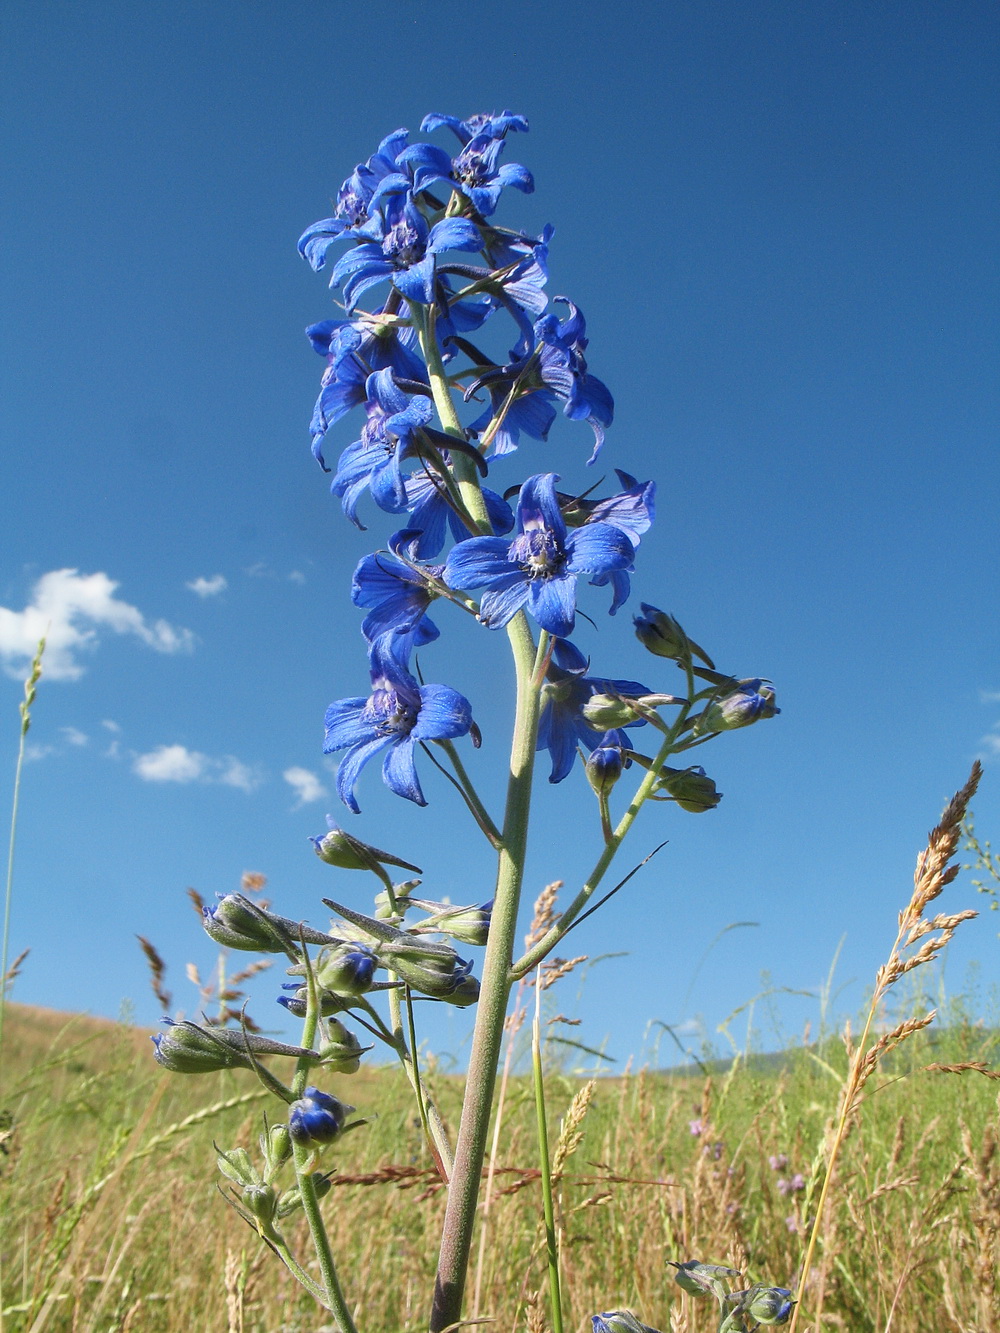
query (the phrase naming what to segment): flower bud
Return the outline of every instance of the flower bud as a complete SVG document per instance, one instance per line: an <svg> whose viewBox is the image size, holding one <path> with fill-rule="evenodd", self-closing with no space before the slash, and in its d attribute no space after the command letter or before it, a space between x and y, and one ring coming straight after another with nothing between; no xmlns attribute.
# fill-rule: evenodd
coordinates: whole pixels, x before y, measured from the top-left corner
<svg viewBox="0 0 1000 1333"><path fill-rule="evenodd" d="M393 865L421 874L420 869L389 853L364 843L331 823L329 832L324 836L311 838L318 856L327 863L344 869L371 870L381 864Z"/></svg>
<svg viewBox="0 0 1000 1333"><path fill-rule="evenodd" d="M171 1030L152 1035L155 1059L166 1068L177 1073L204 1073L229 1068L254 1068L254 1057L272 1054L315 1058L315 1052L240 1030L202 1027L189 1021L177 1023L170 1019L163 1019Z"/></svg>
<svg viewBox="0 0 1000 1333"><path fill-rule="evenodd" d="M345 942L323 952L319 957L316 972L317 980L322 987L339 995L360 995L371 988L378 960L372 950L365 945L354 942Z"/></svg>
<svg viewBox="0 0 1000 1333"><path fill-rule="evenodd" d="M332 1019L328 1026L330 1040L318 1050L319 1059L328 1070L348 1074L356 1073L360 1066L360 1055L372 1047L363 1048L355 1034L351 1032L337 1019Z"/></svg>
<svg viewBox="0 0 1000 1333"><path fill-rule="evenodd" d="M615 744L603 744L596 747L588 756L585 766L585 773L592 788L598 796L605 795L613 788L621 776L625 763L621 745Z"/></svg>
<svg viewBox="0 0 1000 1333"><path fill-rule="evenodd" d="M715 782L705 774L705 769L698 765L682 770L665 767L661 769L656 788L664 791L683 809L696 814L716 807L722 799L722 793L717 792Z"/></svg>
<svg viewBox="0 0 1000 1333"><path fill-rule="evenodd" d="M303 983L283 983L283 989L293 992L292 994L279 996L277 1001L297 1018L304 1019L307 1013L308 987ZM321 988L319 992L320 1012L323 1017L328 1017L343 1011L349 1007L348 997L343 997Z"/></svg>
<svg viewBox="0 0 1000 1333"><path fill-rule="evenodd" d="M657 1333L646 1325L640 1322L631 1311L614 1311L599 1314L592 1316L592 1333Z"/></svg>
<svg viewBox="0 0 1000 1333"><path fill-rule="evenodd" d="M293 953L302 938L309 943L322 944L330 942L328 935L264 910L241 893L222 895L216 907L203 907L203 926L209 937L224 947L240 950L279 953Z"/></svg>
<svg viewBox="0 0 1000 1333"><path fill-rule="evenodd" d="M277 1210L278 1219L284 1219L302 1206L301 1194L297 1185L282 1193ZM330 1173L312 1172L313 1187L317 1198L323 1198L331 1188Z"/></svg>
<svg viewBox="0 0 1000 1333"><path fill-rule="evenodd" d="M305 1145L316 1145L330 1143L339 1136L343 1129L346 1115L353 1109L313 1085L305 1088L304 1096L291 1104L289 1115L289 1129L292 1139L297 1143Z"/></svg>
<svg viewBox="0 0 1000 1333"><path fill-rule="evenodd" d="M791 1298L791 1290L776 1287L758 1288L754 1291L753 1287L746 1295L750 1298L742 1305L743 1312L758 1324L770 1326L785 1323L789 1318L795 1303Z"/></svg>
<svg viewBox="0 0 1000 1333"><path fill-rule="evenodd" d="M430 953L425 951L415 942L413 946L395 945L386 954L385 963L411 987L426 995L465 1007L475 1002L478 997L478 983L470 975L474 962L461 960L453 950Z"/></svg>
<svg viewBox="0 0 1000 1333"><path fill-rule="evenodd" d="M227 1152L219 1151L217 1158L217 1166L221 1173L243 1189L262 1183L262 1178L252 1164L249 1155L245 1149L235 1148Z"/></svg>
<svg viewBox="0 0 1000 1333"><path fill-rule="evenodd" d="M483 947L487 942L493 905L493 898L478 906L454 906L448 903L412 898L407 898L407 903L432 914L411 929L422 934L431 931L443 933L460 942Z"/></svg>
<svg viewBox="0 0 1000 1333"><path fill-rule="evenodd" d="M696 730L716 732L747 726L762 718L770 718L781 712L774 702L775 694L769 683L758 678L740 681L738 689L709 704L698 721Z"/></svg>
<svg viewBox="0 0 1000 1333"><path fill-rule="evenodd" d="M277 1207L278 1199L277 1194L273 1187L267 1184L254 1184L242 1189L242 1201L249 1211L263 1226L268 1227L274 1219Z"/></svg>
<svg viewBox="0 0 1000 1333"><path fill-rule="evenodd" d="M710 668L715 666L705 652L687 636L677 620L672 616L649 604L641 603L642 614L634 618L635 633L640 642L653 654L682 664L691 660L692 656L696 656Z"/></svg>
<svg viewBox="0 0 1000 1333"><path fill-rule="evenodd" d="M729 1294L727 1279L740 1277L739 1271L721 1265L707 1264L692 1260L682 1263L668 1260L668 1264L676 1269L675 1280L682 1289L693 1295L712 1294L721 1302Z"/></svg>
<svg viewBox="0 0 1000 1333"><path fill-rule="evenodd" d="M292 1154L292 1147L288 1128L285 1122L266 1126L266 1132L259 1137L261 1152L265 1160L268 1176L272 1175L279 1167L289 1160Z"/></svg>
<svg viewBox="0 0 1000 1333"><path fill-rule="evenodd" d="M583 706L582 714L586 723L595 730L604 732L634 725L639 716L630 698L602 693L594 693Z"/></svg>

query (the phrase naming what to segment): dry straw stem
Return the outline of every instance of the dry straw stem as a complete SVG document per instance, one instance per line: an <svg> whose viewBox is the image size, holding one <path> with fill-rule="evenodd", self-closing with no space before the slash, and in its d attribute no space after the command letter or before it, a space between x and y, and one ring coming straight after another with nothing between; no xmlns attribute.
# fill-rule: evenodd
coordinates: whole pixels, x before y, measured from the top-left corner
<svg viewBox="0 0 1000 1333"><path fill-rule="evenodd" d="M868 1046L871 1027L887 993L900 977L937 957L962 922L979 915L973 910L925 917L926 909L958 874L960 866L951 863L960 842L963 819L983 773L979 761L974 762L968 781L951 799L917 858L912 896L898 919L898 932L887 961L879 968L861 1039L855 1046L848 1031L844 1036L850 1062L834 1127L825 1148L826 1168L815 1217L803 1261L789 1333L795 1333L810 1274L815 1247L827 1214L827 1203L840 1149L860 1108L863 1090L884 1055L933 1021L936 1011L903 1021ZM815 1329L821 1327L823 1283L813 1313Z"/></svg>

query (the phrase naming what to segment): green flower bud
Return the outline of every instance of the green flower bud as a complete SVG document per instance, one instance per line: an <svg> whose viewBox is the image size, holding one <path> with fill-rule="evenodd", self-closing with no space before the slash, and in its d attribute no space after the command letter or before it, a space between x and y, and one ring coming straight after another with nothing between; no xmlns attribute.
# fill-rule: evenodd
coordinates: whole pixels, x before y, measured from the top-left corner
<svg viewBox="0 0 1000 1333"><path fill-rule="evenodd" d="M728 1279L741 1277L739 1271L721 1265L707 1264L692 1260L682 1263L668 1260L668 1264L676 1269L675 1280L682 1289L693 1295L711 1294L722 1303L728 1294Z"/></svg>
<svg viewBox="0 0 1000 1333"><path fill-rule="evenodd" d="M614 1311L599 1314L592 1316L592 1333L657 1333L648 1326L640 1322L631 1311Z"/></svg>
<svg viewBox="0 0 1000 1333"><path fill-rule="evenodd" d="M683 809L696 814L716 807L722 799L722 793L717 792L714 781L705 774L705 770L697 765L687 769L681 770L665 767L661 769L657 784L657 790L664 790Z"/></svg>
<svg viewBox="0 0 1000 1333"><path fill-rule="evenodd" d="M421 899L411 898L406 903L432 914L428 918L411 928L414 932L422 933L431 931L443 933L460 942L483 947L487 942L493 905L492 899L478 906L454 906L450 904Z"/></svg>
<svg viewBox="0 0 1000 1333"><path fill-rule="evenodd" d="M317 981L325 989L341 995L360 995L371 988L378 959L369 947L360 943L346 942L323 951L319 957L316 970Z"/></svg>
<svg viewBox="0 0 1000 1333"><path fill-rule="evenodd" d="M328 1070L348 1074L356 1073L360 1066L360 1056L372 1047L362 1047L356 1035L351 1032L337 1019L332 1019L328 1025L330 1040L319 1049L319 1059Z"/></svg>
<svg viewBox="0 0 1000 1333"><path fill-rule="evenodd" d="M716 732L744 727L764 718L770 718L781 712L775 705L775 693L771 685L758 677L739 681L737 689L708 705L699 719L696 728L697 732Z"/></svg>
<svg viewBox="0 0 1000 1333"><path fill-rule="evenodd" d="M269 1227L275 1217L278 1201L277 1194L273 1187L267 1184L256 1184L245 1187L242 1193L242 1201L252 1215L265 1227Z"/></svg>
<svg viewBox="0 0 1000 1333"><path fill-rule="evenodd" d="M372 870L383 864L401 867L417 874L423 873L419 868L389 853L364 843L331 823L330 831L322 837L311 838L318 856L327 863L341 868L359 870Z"/></svg>
<svg viewBox="0 0 1000 1333"><path fill-rule="evenodd" d="M620 744L600 744L590 753L585 764L585 774L594 792L599 796L606 795L618 781L626 764Z"/></svg>
<svg viewBox="0 0 1000 1333"><path fill-rule="evenodd" d="M282 1194L277 1209L277 1218L284 1219L302 1206L301 1194L297 1185ZM331 1188L331 1182L330 1173L312 1172L313 1185L317 1198L323 1198Z"/></svg>
<svg viewBox="0 0 1000 1333"><path fill-rule="evenodd" d="M744 1313L759 1324L770 1326L784 1324L789 1318L795 1303L791 1298L791 1290L776 1287L750 1288L746 1295L751 1298L745 1301L742 1308Z"/></svg>
<svg viewBox="0 0 1000 1333"><path fill-rule="evenodd" d="M244 895L234 893L222 896L214 908L203 907L203 926L209 937L224 947L247 951L296 954L300 940L316 944L328 943L330 937L309 927L265 910Z"/></svg>
<svg viewBox="0 0 1000 1333"><path fill-rule="evenodd" d="M155 1059L168 1070L180 1073L203 1073L229 1068L254 1068L254 1058L265 1055L278 1054L300 1058L306 1056L315 1058L315 1052L271 1040L260 1035L232 1029L201 1027L189 1021L177 1023L170 1019L163 1019L170 1031L152 1035Z"/></svg>
<svg viewBox="0 0 1000 1333"><path fill-rule="evenodd" d="M630 698L602 693L595 693L585 703L582 710L583 717L587 724L595 730L604 732L633 725L640 714L636 711Z"/></svg>
<svg viewBox="0 0 1000 1333"><path fill-rule="evenodd" d="M635 633L644 647L654 654L683 664L695 656L712 669L714 664L704 651L688 637L675 618L650 604L642 603L640 616L634 618Z"/></svg>
<svg viewBox="0 0 1000 1333"><path fill-rule="evenodd" d="M395 944L385 950L384 963L409 985L423 994L464 1007L478 1000L479 989L478 982L470 975L473 965L472 961L462 961L451 948L437 946L433 952L414 941L413 945Z"/></svg>
<svg viewBox="0 0 1000 1333"><path fill-rule="evenodd" d="M265 1133L259 1137L260 1148L266 1164L267 1175L271 1176L277 1169L292 1157L292 1146L287 1124L279 1123L267 1126Z"/></svg>
<svg viewBox="0 0 1000 1333"><path fill-rule="evenodd" d="M247 1188L262 1184L262 1177L253 1165L247 1151L241 1148L234 1148L227 1152L219 1151L217 1158L217 1166L222 1174L242 1188Z"/></svg>

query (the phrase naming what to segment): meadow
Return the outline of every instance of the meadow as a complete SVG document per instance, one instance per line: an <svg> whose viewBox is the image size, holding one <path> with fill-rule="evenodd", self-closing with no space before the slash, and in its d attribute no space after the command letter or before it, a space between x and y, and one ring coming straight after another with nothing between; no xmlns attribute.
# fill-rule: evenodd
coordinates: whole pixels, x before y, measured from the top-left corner
<svg viewBox="0 0 1000 1333"><path fill-rule="evenodd" d="M242 1333L332 1333L333 1327L214 1187L211 1145L255 1147L264 1096L247 1070L187 1078L163 1072L152 1061L148 1034L131 1026L12 1004L7 1009L1 1191L3 1210L3 1328L6 1333L180 1333L194 1328ZM572 1070L548 1043L545 1085L567 1329L587 1330L594 1311L629 1307L656 1329L687 1333L716 1327L712 1302L695 1302L672 1282L667 1261L694 1258L738 1268L753 1279L793 1287L824 1166L824 1148L849 1065L843 1033L772 1055L590 1079ZM952 1073L941 1066L995 1065L999 1035L955 1002L933 1028L920 1030L882 1058L843 1146L809 1286L812 1301L822 1294L822 1329L986 1332L1000 1328L1000 1167L997 1083L972 1066ZM358 1327L383 1333L425 1328L444 1198L405 1080L391 1067L364 1068L336 1089L373 1120L327 1153L336 1174L323 1206ZM546 1265L532 1086L520 1058L503 1086L500 1120L474 1252L468 1316L498 1328L538 1333L547 1328ZM430 1070L427 1078L447 1122L458 1116L462 1079ZM545 995L550 1035L560 1030L556 987ZM882 1012L880 1032L895 1018Z"/></svg>

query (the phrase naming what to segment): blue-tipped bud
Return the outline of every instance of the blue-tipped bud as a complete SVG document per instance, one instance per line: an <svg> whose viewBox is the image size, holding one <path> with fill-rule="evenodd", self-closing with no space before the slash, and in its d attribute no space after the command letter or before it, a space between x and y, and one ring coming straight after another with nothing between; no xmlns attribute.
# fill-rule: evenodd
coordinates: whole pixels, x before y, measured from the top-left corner
<svg viewBox="0 0 1000 1333"><path fill-rule="evenodd" d="M775 705L775 692L769 683L759 678L740 680L738 689L709 704L697 722L696 732L716 732L744 727L764 718L770 718L781 712Z"/></svg>
<svg viewBox="0 0 1000 1333"><path fill-rule="evenodd" d="M640 1322L631 1311L614 1311L592 1315L592 1333L657 1333L648 1326Z"/></svg>
<svg viewBox="0 0 1000 1333"><path fill-rule="evenodd" d="M473 961L464 961L452 950L439 948L433 952L426 950L415 940L413 946L399 944L386 951L385 964L411 987L425 995L464 1007L476 1002L479 992L478 982L471 975Z"/></svg>
<svg viewBox="0 0 1000 1333"><path fill-rule="evenodd" d="M782 1324L788 1321L795 1303L791 1298L791 1290L775 1287L758 1287L745 1294L749 1297L742 1306L742 1312L758 1324L769 1326Z"/></svg>
<svg viewBox="0 0 1000 1333"><path fill-rule="evenodd" d="M265 910L244 895L234 893L222 896L214 907L203 907L203 927L210 938L224 947L246 951L296 954L301 939L308 943L321 944L329 943L329 935Z"/></svg>
<svg viewBox="0 0 1000 1333"><path fill-rule="evenodd" d="M308 985L293 982L283 984L283 989L293 993L279 996L276 1001L298 1018L303 1019L307 1016ZM321 988L319 992L320 1012L323 1017L328 1017L343 1011L349 1008L350 998L334 994L333 992Z"/></svg>
<svg viewBox="0 0 1000 1333"><path fill-rule="evenodd" d="M668 1264L676 1269L675 1280L682 1289L693 1295L711 1294L722 1303L728 1294L728 1279L739 1278L741 1272L728 1267L691 1260L683 1263L668 1260Z"/></svg>
<svg viewBox="0 0 1000 1333"><path fill-rule="evenodd" d="M714 668L714 664L704 651L688 637L676 619L672 616L649 604L641 603L641 616L634 617L634 625L637 638L651 653L674 661L681 665L696 656L710 668Z"/></svg>
<svg viewBox="0 0 1000 1333"><path fill-rule="evenodd" d="M204 1073L229 1068L253 1068L255 1058L265 1055L277 1054L295 1057L316 1057L315 1052L282 1043L254 1034L239 1030L202 1027L188 1021L178 1023L165 1017L169 1031L152 1035L154 1058L165 1068L177 1073Z"/></svg>
<svg viewBox="0 0 1000 1333"><path fill-rule="evenodd" d="M585 766L585 772L590 785L597 795L606 795L619 780L626 764L621 746L617 744L600 744L589 754Z"/></svg>
<svg viewBox="0 0 1000 1333"><path fill-rule="evenodd" d="M318 982L325 989L340 995L357 996L371 989L378 960L372 950L365 945L354 942L345 942L323 952L319 957L316 972Z"/></svg>
<svg viewBox="0 0 1000 1333"><path fill-rule="evenodd" d="M682 770L665 767L661 769L656 788L665 792L684 810L695 813L699 813L715 808L722 799L722 794L716 790L715 782L706 775L704 768L695 766Z"/></svg>
<svg viewBox="0 0 1000 1333"><path fill-rule="evenodd" d="M330 1143L339 1136L343 1129L346 1116L353 1109L329 1094L323 1092L315 1086L307 1086L302 1097L291 1104L289 1114L289 1129L292 1139L297 1143L305 1145L318 1145Z"/></svg>
<svg viewBox="0 0 1000 1333"><path fill-rule="evenodd" d="M412 928L416 933L441 932L462 943L483 947L487 943L493 906L493 898L478 906L456 906L446 903L408 897L405 902L431 914Z"/></svg>
<svg viewBox="0 0 1000 1333"><path fill-rule="evenodd" d="M422 873L419 868L391 854L360 841L328 820L330 831L324 836L311 838L318 856L327 863L341 868L359 870L377 870L379 865L384 864L401 867L418 874Z"/></svg>
<svg viewBox="0 0 1000 1333"><path fill-rule="evenodd" d="M301 1194L297 1185L282 1193L277 1209L277 1215L279 1219L283 1219L290 1215L302 1206ZM313 1187L317 1198L323 1198L331 1188L330 1173L312 1172Z"/></svg>

